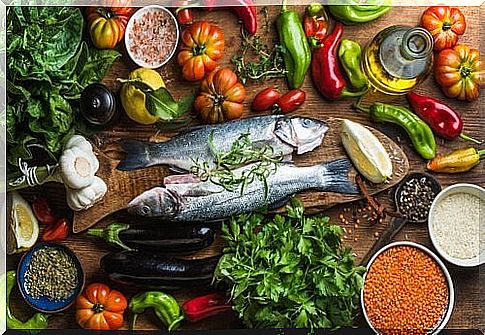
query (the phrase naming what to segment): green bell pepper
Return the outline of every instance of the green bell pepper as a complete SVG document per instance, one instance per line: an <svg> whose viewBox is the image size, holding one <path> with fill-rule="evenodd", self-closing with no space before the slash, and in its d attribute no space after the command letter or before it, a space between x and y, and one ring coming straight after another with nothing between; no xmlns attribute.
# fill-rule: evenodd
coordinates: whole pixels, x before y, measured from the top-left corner
<svg viewBox="0 0 485 335"><path fill-rule="evenodd" d="M344 5L338 0L330 0L328 8L331 14L338 20L346 24L364 23L372 21L386 14L391 8L392 0L368 0L367 2L363 3L356 0L347 0Z"/></svg>
<svg viewBox="0 0 485 335"><path fill-rule="evenodd" d="M298 13L287 9L286 0L283 0L283 3L281 13L277 21L277 27L279 35L280 43L284 50L283 56L287 73L287 78L290 89L300 88L302 85L311 62L311 50L304 31L303 26Z"/></svg>
<svg viewBox="0 0 485 335"><path fill-rule="evenodd" d="M368 79L363 72L361 67L362 51L360 46L357 42L347 39L343 39L340 44L338 54L340 62L349 81L350 86L356 90L360 91L368 86Z"/></svg>

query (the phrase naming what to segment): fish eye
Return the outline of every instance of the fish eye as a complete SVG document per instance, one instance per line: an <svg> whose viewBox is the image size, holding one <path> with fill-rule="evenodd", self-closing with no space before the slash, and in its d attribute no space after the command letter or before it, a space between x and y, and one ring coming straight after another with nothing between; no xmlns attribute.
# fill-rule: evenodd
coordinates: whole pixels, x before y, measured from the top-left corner
<svg viewBox="0 0 485 335"><path fill-rule="evenodd" d="M313 125L313 121L310 119L304 119L303 122L303 126L305 127L309 127Z"/></svg>
<svg viewBox="0 0 485 335"><path fill-rule="evenodd" d="M149 206L145 205L143 206L142 206L140 210L142 215L146 215L150 214L151 210Z"/></svg>

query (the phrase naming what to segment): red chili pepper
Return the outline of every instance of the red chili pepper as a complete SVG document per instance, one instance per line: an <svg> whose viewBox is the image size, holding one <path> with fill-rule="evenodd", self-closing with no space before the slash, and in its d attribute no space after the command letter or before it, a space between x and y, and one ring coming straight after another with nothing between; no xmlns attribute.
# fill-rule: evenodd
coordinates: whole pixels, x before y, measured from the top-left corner
<svg viewBox="0 0 485 335"><path fill-rule="evenodd" d="M203 0L203 5L207 11L212 11L215 7L220 8L230 8L239 18L242 22L245 29L251 35L255 35L257 31L257 14L256 7L252 0Z"/></svg>
<svg viewBox="0 0 485 335"><path fill-rule="evenodd" d="M257 30L257 15L256 8L252 0L230 0L239 5L232 6L232 9L236 14L242 21L243 25L246 30L251 36L256 34Z"/></svg>
<svg viewBox="0 0 485 335"><path fill-rule="evenodd" d="M32 204L32 208L35 215L38 220L42 223L48 225L52 224L56 222L56 216L54 212L51 208L49 204L47 199L43 197L42 197L35 199L33 203Z"/></svg>
<svg viewBox="0 0 485 335"><path fill-rule="evenodd" d="M277 103L281 96L280 92L273 87L269 87L264 89L257 94L254 98L252 105L252 109L255 111L265 111L270 109Z"/></svg>
<svg viewBox="0 0 485 335"><path fill-rule="evenodd" d="M451 140L460 137L465 140L473 142L480 145L482 142L463 134L463 122L461 116L449 106L437 99L412 92L407 94L408 100L414 112L429 125L438 136Z"/></svg>
<svg viewBox="0 0 485 335"><path fill-rule="evenodd" d="M227 311L232 310L232 306L228 302L228 298L220 293L214 293L206 295L197 297L187 301L181 307L188 321L192 322L196 322L204 319Z"/></svg>
<svg viewBox="0 0 485 335"><path fill-rule="evenodd" d="M304 21L304 28L306 36L308 37L311 45L315 47L327 36L328 31L329 19L324 7L319 3L314 3L307 6Z"/></svg>
<svg viewBox="0 0 485 335"><path fill-rule="evenodd" d="M326 37L322 42L321 47L315 48L312 56L311 71L312 77L317 89L321 95L330 100L337 100L346 97L353 97L360 96L366 93L367 89L357 92L350 92L347 88L347 84L339 66L338 56L337 55L338 49L343 33L343 23L337 22L334 29L331 34Z"/></svg>
<svg viewBox="0 0 485 335"><path fill-rule="evenodd" d="M65 238L69 235L70 228L70 224L66 218L61 218L63 219L58 220L55 225L51 225L49 226L45 229L42 237L43 241L46 241L61 240Z"/></svg>
<svg viewBox="0 0 485 335"><path fill-rule="evenodd" d="M303 90L299 89L295 89L290 91L285 94L278 100L277 104L279 108L279 110L283 113L289 113L299 108L304 102L306 98L306 94Z"/></svg>

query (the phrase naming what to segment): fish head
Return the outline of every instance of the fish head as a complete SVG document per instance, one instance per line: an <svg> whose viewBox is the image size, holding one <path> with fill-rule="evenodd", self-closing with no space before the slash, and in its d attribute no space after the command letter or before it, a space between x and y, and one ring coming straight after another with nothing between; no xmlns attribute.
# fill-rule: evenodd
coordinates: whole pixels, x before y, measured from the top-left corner
<svg viewBox="0 0 485 335"><path fill-rule="evenodd" d="M146 217L164 217L169 218L174 216L179 211L180 205L180 198L174 193L162 187L156 187L144 192L135 198L128 204L127 209L128 213Z"/></svg>
<svg viewBox="0 0 485 335"><path fill-rule="evenodd" d="M275 133L281 140L297 149L297 154L302 154L313 150L321 144L325 135L329 128L325 122L316 119L301 117L294 117L290 119L287 118L278 120L275 129Z"/></svg>

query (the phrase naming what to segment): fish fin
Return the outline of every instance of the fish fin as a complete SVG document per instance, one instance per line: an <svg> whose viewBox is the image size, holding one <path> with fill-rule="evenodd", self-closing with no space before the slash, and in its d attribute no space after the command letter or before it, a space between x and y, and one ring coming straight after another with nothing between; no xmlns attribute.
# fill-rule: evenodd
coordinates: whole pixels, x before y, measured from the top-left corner
<svg viewBox="0 0 485 335"><path fill-rule="evenodd" d="M351 182L348 175L351 166L352 166L351 162L347 159L339 159L327 163L321 164L320 167L324 169L321 181L322 181L322 185L320 189L325 191L338 193L357 194L359 193L359 190L355 183Z"/></svg>
<svg viewBox="0 0 485 335"><path fill-rule="evenodd" d="M200 178L192 174L183 174L181 175L170 175L164 178L163 184L165 185L172 184L194 184L199 183L201 182Z"/></svg>
<svg viewBox="0 0 485 335"><path fill-rule="evenodd" d="M283 198L282 200L278 201L277 202L270 205L268 205L267 209L270 210L275 210L281 207L282 207L288 203L293 196L294 195Z"/></svg>
<svg viewBox="0 0 485 335"><path fill-rule="evenodd" d="M117 169L123 171L129 171L144 168L150 166L150 154L149 149L150 143L142 141L127 139L118 141L125 153L125 158L118 164Z"/></svg>
<svg viewBox="0 0 485 335"><path fill-rule="evenodd" d="M185 170L181 168L174 166L170 166L169 169L170 170L173 172L180 174L187 174L187 170Z"/></svg>

